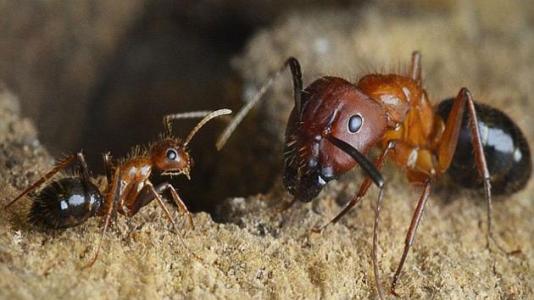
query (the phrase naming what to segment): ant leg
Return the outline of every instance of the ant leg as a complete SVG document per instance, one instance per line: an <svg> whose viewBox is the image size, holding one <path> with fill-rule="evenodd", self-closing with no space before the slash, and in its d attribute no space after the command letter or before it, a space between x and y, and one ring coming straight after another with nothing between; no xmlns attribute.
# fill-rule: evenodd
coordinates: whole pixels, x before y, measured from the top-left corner
<svg viewBox="0 0 534 300"><path fill-rule="evenodd" d="M422 71L421 60L421 56L420 52L416 51L414 51L413 53L412 51L412 56L410 72L410 77L420 85L422 81Z"/></svg>
<svg viewBox="0 0 534 300"><path fill-rule="evenodd" d="M147 181L147 187L148 189L151 193L152 199L156 199L158 203L164 211L167 217L172 224L174 229L178 234L178 228L170 212L165 205L158 191L154 188L153 184L149 181Z"/></svg>
<svg viewBox="0 0 534 300"><path fill-rule="evenodd" d="M295 196L291 201L284 204L280 206L277 210L278 213L282 213L289 209L290 208L297 202L297 198Z"/></svg>
<svg viewBox="0 0 534 300"><path fill-rule="evenodd" d="M98 243L96 252L93 258L89 262L88 264L83 267L83 269L90 268L96 261L100 251L105 234L109 226L114 211L117 203L120 197L121 184L120 181L120 170L121 169L117 168L114 174L112 182L110 183L110 187L109 191L106 195L103 209L105 209L103 216L105 216L104 225L99 242Z"/></svg>
<svg viewBox="0 0 534 300"><path fill-rule="evenodd" d="M178 195L174 189L170 184L166 183L160 184L156 189L150 181L148 180L147 185L149 189L152 193L152 195L157 201L164 211L169 220L172 224L177 234L179 232L176 224L169 211L165 205L159 193L162 192L158 190L163 190L168 187L171 191L171 193ZM204 260L193 252L187 245L183 239L178 235L179 240L182 245L189 253L193 258L197 259L200 263L205 264ZM187 208L185 208L188 213ZM192 222L192 219L189 220Z"/></svg>
<svg viewBox="0 0 534 300"><path fill-rule="evenodd" d="M76 155L76 158L78 162L80 165L81 176L84 181L88 181L90 178L90 177L87 164L85 160L85 158L82 152L78 152Z"/></svg>
<svg viewBox="0 0 534 300"><path fill-rule="evenodd" d="M102 157L103 159L105 171L106 176L108 185L110 185L112 181L112 171L113 167L111 153L109 152L105 152Z"/></svg>
<svg viewBox="0 0 534 300"><path fill-rule="evenodd" d="M438 151L439 172L444 173L450 166L457 144L465 107L467 107L467 111L469 118L469 125L471 133L471 139L475 156L475 160L479 174L483 179L486 202L487 202L487 247L491 252L490 241L493 241L499 250L506 252L497 242L493 235L492 226L492 201L490 176L485 155L483 149L480 132L478 125L478 120L474 102L471 94L467 88L462 88L453 103L453 106L449 115L444 133Z"/></svg>
<svg viewBox="0 0 534 300"><path fill-rule="evenodd" d="M379 190L379 194L377 200L375 208L375 219L373 231L373 238L372 259L373 267L375 278L375 282L379 298L384 299L382 286L380 278L378 259L378 235L380 215L381 204L383 197L384 187L382 186Z"/></svg>
<svg viewBox="0 0 534 300"><path fill-rule="evenodd" d="M147 184L141 191L136 198L132 203L128 205L128 216L132 216L138 212L140 208L146 205L155 199L161 199L160 194L164 192L165 190L169 190L175 203L178 207L181 212L187 215L190 226L194 229L194 226L191 214L182 200L172 185L166 182L162 183L155 187L150 183L150 185Z"/></svg>
<svg viewBox="0 0 534 300"><path fill-rule="evenodd" d="M265 83L261 87L254 97L245 105L242 108L235 116L231 123L226 128L217 140L216 145L218 150L222 149L233 132L249 112L261 99L265 93L288 66L290 67L293 80L294 98L296 111L301 115L302 109L301 97L302 91L302 76L300 64L296 58L290 57L285 62L281 68L269 77Z"/></svg>
<svg viewBox="0 0 534 300"><path fill-rule="evenodd" d="M187 216L190 225L193 230L194 230L194 225L191 213L190 213L185 204L175 189L172 185L166 182L162 183L157 186L156 190L161 193L165 190L169 190L175 203L179 208L181 212Z"/></svg>
<svg viewBox="0 0 534 300"><path fill-rule="evenodd" d="M85 189L88 190L89 188L89 184L91 183L90 178L88 167L84 156L82 152L78 152L76 155L77 160L80 166L80 174Z"/></svg>
<svg viewBox="0 0 534 300"><path fill-rule="evenodd" d="M358 192L346 206L333 218L330 221L319 227L315 227L311 230L316 233L323 231L329 224L334 223L338 221L353 207L361 201L366 194L372 182L371 178L368 176L366 176ZM381 169L385 160L390 150L395 147L395 141L389 141L387 145L379 157L375 162L376 167L379 171Z"/></svg>
<svg viewBox="0 0 534 300"><path fill-rule="evenodd" d="M77 160L81 163L82 175L88 180L89 177L86 164L80 151L78 154L72 154L57 162L51 170L23 191L19 195L6 205L5 204L4 209L6 209L28 193L34 190L40 186L51 178L57 173L64 169Z"/></svg>
<svg viewBox="0 0 534 300"><path fill-rule="evenodd" d="M425 184L423 193L420 198L418 202L411 221L406 237L404 250L399 264L397 269L394 275L390 291L393 295L397 296L399 295L395 292L395 288L408 253L414 241L416 232L423 214L424 208L427 201L430 195L431 187L431 181L432 180L428 179Z"/></svg>

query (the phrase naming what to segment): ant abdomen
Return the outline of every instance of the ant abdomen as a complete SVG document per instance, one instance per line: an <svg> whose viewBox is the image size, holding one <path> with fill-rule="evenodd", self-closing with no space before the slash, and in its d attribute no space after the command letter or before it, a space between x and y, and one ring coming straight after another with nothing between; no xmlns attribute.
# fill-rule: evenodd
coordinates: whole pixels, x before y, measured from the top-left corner
<svg viewBox="0 0 534 300"><path fill-rule="evenodd" d="M475 104L484 152L486 157L488 168L491 178L492 192L496 194L507 194L516 192L524 187L530 177L532 166L529 147L523 134L519 128L504 112L484 104L477 103ZM468 114L464 113L457 147L450 167L447 171L454 181L467 188L480 188L483 183L477 171L475 159L473 159L473 148L471 140L471 133L468 126ZM453 99L447 99L438 104L437 113L446 121L452 107Z"/></svg>
<svg viewBox="0 0 534 300"><path fill-rule="evenodd" d="M44 188L34 197L29 216L30 222L46 227L55 228L61 228L72 227L81 224L89 218L96 215L103 201L103 198L97 186L89 181L84 181L80 178L68 177L53 182L49 184Z"/></svg>

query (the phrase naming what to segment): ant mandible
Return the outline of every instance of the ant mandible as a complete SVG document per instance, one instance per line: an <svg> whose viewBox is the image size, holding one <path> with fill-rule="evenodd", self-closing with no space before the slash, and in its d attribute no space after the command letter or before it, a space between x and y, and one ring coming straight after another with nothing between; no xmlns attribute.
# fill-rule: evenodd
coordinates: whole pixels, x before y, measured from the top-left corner
<svg viewBox="0 0 534 300"><path fill-rule="evenodd" d="M409 181L424 188L418 201L408 230L402 255L391 284L391 293L396 295L395 288L408 253L412 244L433 184L445 172L454 173L453 178L470 187L484 187L487 204L487 248L492 240L500 248L493 237L492 228L492 185L496 193L512 193L524 187L531 173L530 150L522 133L512 120L501 111L482 104L475 104L468 88L462 88L454 99L446 99L433 109L422 85L421 54L414 51L408 75L390 74L371 74L364 76L355 84L338 77L321 77L303 90L301 68L297 59L290 57L279 71L271 76L252 100L245 105L224 131L217 142L217 148L221 149L237 126L282 72L289 66L292 74L294 95L294 107L289 117L285 135L283 183L294 199L286 208L296 201L308 202L317 196L327 183L353 168L356 164L360 165L367 175L353 199L329 222L312 230L319 232L331 223L335 223L364 197L373 182L379 189L375 211L372 258L376 284L379 297L383 298L378 269L377 247L380 204L382 200L385 181L379 171L387 157L404 170ZM379 146L382 150L374 164L365 156L372 147Z"/></svg>
<svg viewBox="0 0 534 300"><path fill-rule="evenodd" d="M150 179L152 172L156 171L169 176L182 174L189 178L190 170L192 163L188 147L192 139L201 127L213 118L232 113L227 109L212 111L199 111L168 115L163 118L166 133L145 149L134 147L128 157L114 164L109 153L103 154L107 184L102 192L92 181L82 152L70 155L56 163L54 167L5 206L7 208L28 193L36 189L55 175L76 162L79 166L79 175L67 177L51 182L34 197L28 220L35 224L55 229L77 226L94 216L104 216L104 224L95 255L86 267L92 266L98 257L104 235L110 223L112 215L119 213L130 218L143 207L155 199L164 211L176 231L177 226L170 213L166 207L160 194L169 191L175 203L181 212L187 215L189 223L193 228L193 221L191 215L186 206L173 186L167 182L154 186ZM175 137L172 133L171 122L178 119L188 119L191 118L203 118L191 131L185 140Z"/></svg>

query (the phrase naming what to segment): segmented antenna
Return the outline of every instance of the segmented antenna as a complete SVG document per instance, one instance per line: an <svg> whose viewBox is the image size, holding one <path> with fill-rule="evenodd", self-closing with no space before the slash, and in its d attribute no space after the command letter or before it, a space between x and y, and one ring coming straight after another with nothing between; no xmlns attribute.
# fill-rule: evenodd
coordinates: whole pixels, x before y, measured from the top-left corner
<svg viewBox="0 0 534 300"><path fill-rule="evenodd" d="M293 77L294 97L295 105L300 118L302 106L301 100L302 84L302 75L300 65L297 59L290 57L285 62L283 66L278 71L271 75L256 94L251 101L250 101L237 113L235 117L219 137L216 143L216 147L219 151L224 146L231 135L249 112L261 99L265 93L272 85L275 80L282 74L285 69L289 66Z"/></svg>
<svg viewBox="0 0 534 300"><path fill-rule="evenodd" d="M213 111L193 111L191 112L179 113L175 114L171 114L164 116L163 120L163 124L164 126L166 131L169 135L172 134L172 121L174 120L185 119L202 118L210 114Z"/></svg>
<svg viewBox="0 0 534 300"><path fill-rule="evenodd" d="M193 128L186 138L184 143L184 147L188 145L188 144L194 136L198 131L200 129L209 121L212 119L222 115L227 115L232 113L233 112L229 109L219 109L208 114Z"/></svg>

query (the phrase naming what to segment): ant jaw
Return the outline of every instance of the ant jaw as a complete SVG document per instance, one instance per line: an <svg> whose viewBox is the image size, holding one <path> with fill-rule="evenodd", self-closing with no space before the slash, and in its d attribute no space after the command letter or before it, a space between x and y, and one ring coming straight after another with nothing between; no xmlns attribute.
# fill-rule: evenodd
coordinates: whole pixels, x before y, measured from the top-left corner
<svg viewBox="0 0 534 300"><path fill-rule="evenodd" d="M190 170L188 169L183 169L185 170L174 171L176 170L165 171L160 174L164 176L170 176L172 179L172 176L176 176L183 175L189 180L191 180L190 174Z"/></svg>

